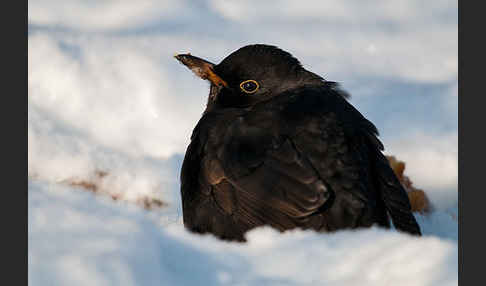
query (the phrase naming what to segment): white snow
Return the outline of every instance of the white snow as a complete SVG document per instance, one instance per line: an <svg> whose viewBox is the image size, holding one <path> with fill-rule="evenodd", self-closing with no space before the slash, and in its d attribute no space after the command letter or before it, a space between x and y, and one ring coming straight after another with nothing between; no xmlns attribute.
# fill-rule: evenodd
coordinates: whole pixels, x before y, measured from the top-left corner
<svg viewBox="0 0 486 286"><path fill-rule="evenodd" d="M432 214L429 218L418 218L425 235L419 238L396 232L375 228L357 231L342 231L331 234L320 234L310 231L292 231L281 234L269 228L259 228L248 233L248 244L223 242L209 235L196 235L188 233L183 227L179 217L168 218L163 211L146 211L128 203L116 202L78 190L31 179L28 194L29 244L28 259L29 285L266 285L457 285L458 278L457 269L457 222L443 211Z"/></svg>

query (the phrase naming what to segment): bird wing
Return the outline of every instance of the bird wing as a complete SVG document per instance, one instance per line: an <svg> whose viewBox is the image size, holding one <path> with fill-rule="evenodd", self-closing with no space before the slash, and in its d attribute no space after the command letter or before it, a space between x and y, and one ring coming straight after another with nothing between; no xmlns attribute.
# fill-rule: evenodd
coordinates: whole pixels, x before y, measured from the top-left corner
<svg viewBox="0 0 486 286"><path fill-rule="evenodd" d="M256 226L267 224L281 230L297 227L321 229L323 223L329 224L326 228L330 230L339 228L356 226L356 220L361 214L363 207L369 200L367 189L365 158L361 158L359 152L352 149L345 135L345 128L341 126L335 113L316 114L299 118L292 116L291 111L285 110L289 103L276 101L256 107L252 112L239 117L234 120L228 120L231 124L225 128L224 136L218 136L219 145L210 143L206 145L208 156L202 159L202 169L200 182L207 182L209 191L216 205L235 221L249 229ZM340 213L332 215L333 221L316 215L331 206L337 192L341 193L338 197L341 211L348 212L349 216L345 217ZM306 115L306 107L298 111L300 115Z"/></svg>
<svg viewBox="0 0 486 286"><path fill-rule="evenodd" d="M374 157L372 163L374 175L376 178L376 183L383 200L388 213L389 214L396 229L412 234L421 235L420 228L416 220L411 211L411 205L407 194L400 182L391 168L387 159L380 151L375 151Z"/></svg>
<svg viewBox="0 0 486 286"><path fill-rule="evenodd" d="M276 150L266 147L265 156L258 155L253 159L247 156L242 160L236 159L234 154L245 154L238 148L230 149L233 159L226 160L231 163L225 167L233 184L240 192L252 195L258 194L256 203L264 204L268 202L289 216L307 216L325 207L325 202L331 202L335 196L338 206L328 210L337 213L328 215L329 229L358 226L360 222L356 220L362 215L370 215L364 209L371 207L378 209L383 205L398 230L420 235L420 229L412 213L407 193L400 183L382 152L384 146L377 137L378 133L376 127L357 110L340 94L340 90L334 84L322 89L303 88L292 92L290 96L282 96L286 102L282 103L278 99L264 108L261 114L265 114L264 110L279 110L279 115L269 111L267 118L263 115L247 119L247 124L254 126L262 126L259 122L278 121L262 127L269 138L258 136L258 131L248 131L248 140L236 141L245 146L255 146L248 154L258 154L255 150L262 146L279 146L278 138L282 137L286 138L281 148ZM323 186L321 191L317 188L309 188L304 174L297 172L285 165L286 159L296 164L308 174L312 174L312 180L316 180ZM388 226L388 221L382 221L382 217L369 220ZM296 207L307 204L307 212ZM256 170L247 175L238 177L252 169ZM292 185L288 177L300 183ZM283 183L272 184L276 179ZM258 140L257 145L251 141ZM286 190L278 193L279 189Z"/></svg>
<svg viewBox="0 0 486 286"><path fill-rule="evenodd" d="M345 174L357 173L360 178L359 184L347 190L362 199L371 198L379 203L383 203L395 227L399 230L414 234L420 234L420 229L411 211L410 201L406 192L391 168L388 161L382 152L384 146L377 137L378 132L375 126L341 96L338 89L331 85L330 87L320 91L302 91L306 97L296 96L286 110L287 118L293 118L297 121L309 117L313 118L322 116L321 122L328 127L323 127L324 133L335 130L345 135L338 134L337 138L343 138L347 141L341 148L345 147L347 151L342 153L338 158L329 158L335 162L346 160L345 165L352 168L358 165L359 169L349 170ZM323 176L331 182L333 177L326 177L325 172L334 169L321 160L313 160L313 164ZM337 188L353 182L352 178L346 178L334 187ZM310 155L310 158L324 158L317 153L316 155ZM299 144L304 147L312 145L309 143ZM313 150L305 150L306 154L311 154ZM328 133L328 137L336 136Z"/></svg>
<svg viewBox="0 0 486 286"><path fill-rule="evenodd" d="M299 225L299 220L313 214L327 202L331 195L325 182L321 179L308 160L299 153L291 139L284 139L274 147L270 145L253 145L248 141L254 141L252 136L247 142L240 137L235 142L229 146L227 156L223 162L225 184L231 185L234 190L235 201L233 214L241 221L250 226L269 224L281 230L293 228ZM254 154L250 149L261 149L261 155L248 158L248 154Z"/></svg>
<svg viewBox="0 0 486 286"><path fill-rule="evenodd" d="M378 132L375 126L361 115L352 105L348 104L347 108L354 114L358 122L357 126L359 127L357 131L360 139L360 153L365 153L368 159L368 163L370 174L372 181L372 186L378 194L386 209L396 229L415 235L421 235L420 228L413 214L412 214L410 201L406 191L393 171L388 160L382 152L384 147L377 137Z"/></svg>

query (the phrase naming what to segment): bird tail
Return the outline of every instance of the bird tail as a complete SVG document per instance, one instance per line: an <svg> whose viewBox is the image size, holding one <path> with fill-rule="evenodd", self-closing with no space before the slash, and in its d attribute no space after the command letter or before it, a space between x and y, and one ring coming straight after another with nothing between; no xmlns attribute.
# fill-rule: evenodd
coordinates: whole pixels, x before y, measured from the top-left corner
<svg viewBox="0 0 486 286"><path fill-rule="evenodd" d="M397 178L385 156L378 150L374 168L377 173L379 191L383 200L386 209L391 218L393 224L397 230L420 236L421 232L420 228L411 210L411 205L407 193Z"/></svg>

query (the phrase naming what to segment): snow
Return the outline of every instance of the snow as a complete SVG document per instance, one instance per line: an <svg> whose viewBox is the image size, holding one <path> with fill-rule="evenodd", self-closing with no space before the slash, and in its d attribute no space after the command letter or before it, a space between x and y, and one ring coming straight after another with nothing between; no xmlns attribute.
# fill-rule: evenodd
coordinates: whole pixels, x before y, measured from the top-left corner
<svg viewBox="0 0 486 286"><path fill-rule="evenodd" d="M246 285L458 285L457 266L457 222L443 210L426 217L418 217L425 235L419 238L396 232L375 228L356 231L341 231L331 234L320 234L310 231L290 231L282 234L270 228L260 228L247 233L248 244L221 241L210 235L197 235L189 233L183 227L179 216L169 220L164 210L156 211L147 211L127 202L115 202L110 199L69 187L30 179L28 196L29 242L28 261L29 285Z"/></svg>
<svg viewBox="0 0 486 286"><path fill-rule="evenodd" d="M458 86L457 79L457 1L449 0L427 2L415 0L396 3L349 1L330 3L315 0L306 6L289 0L259 1L132 1L29 0L28 63L28 240L29 285L366 285L457 285L458 224L457 193L458 154L457 133ZM406 162L406 173L417 187L425 190L435 208L430 215L415 215L425 236L416 238L392 230L372 229L325 234L297 231L280 234L266 227L248 233L248 244L222 242L209 235L201 236L186 232L182 226L179 177L181 164L192 130L204 109L209 86L174 60L172 54L189 52L217 63L237 48L250 43L264 43L276 45L292 53L305 67L329 80L338 81L352 95L351 102L378 127L387 152ZM141 207L144 200L159 200L165 203L164 207L147 210ZM95 186L95 194L80 188L82 184Z"/></svg>

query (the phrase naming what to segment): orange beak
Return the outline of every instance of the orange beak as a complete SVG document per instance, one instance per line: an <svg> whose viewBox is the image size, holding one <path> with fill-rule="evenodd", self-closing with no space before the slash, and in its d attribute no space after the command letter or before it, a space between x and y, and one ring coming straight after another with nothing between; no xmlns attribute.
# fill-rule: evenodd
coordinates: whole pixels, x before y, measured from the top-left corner
<svg viewBox="0 0 486 286"><path fill-rule="evenodd" d="M186 53L188 54L179 54L174 56L179 62L186 66L191 70L199 77L205 80L209 80L212 83L217 86L223 86L228 87L228 84L220 77L214 72L214 64L209 62L205 60L191 55L192 54Z"/></svg>

